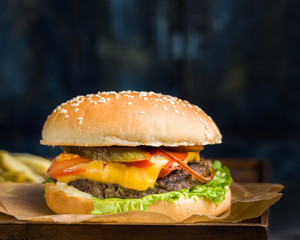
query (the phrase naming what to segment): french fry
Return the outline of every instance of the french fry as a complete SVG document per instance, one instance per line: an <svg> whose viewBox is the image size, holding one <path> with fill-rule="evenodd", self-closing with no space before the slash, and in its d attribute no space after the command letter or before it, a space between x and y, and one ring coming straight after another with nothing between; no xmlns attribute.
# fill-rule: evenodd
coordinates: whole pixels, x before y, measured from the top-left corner
<svg viewBox="0 0 300 240"><path fill-rule="evenodd" d="M31 168L19 161L14 157L12 155L5 151L0 151L0 167L5 171L0 175L7 180L19 182L29 181L30 182L39 182L43 181L43 178L32 170Z"/></svg>
<svg viewBox="0 0 300 240"><path fill-rule="evenodd" d="M18 182L23 182L27 181L25 174L22 172L15 172L5 171L4 173L3 171L2 177L3 177L5 181L9 181Z"/></svg>
<svg viewBox="0 0 300 240"><path fill-rule="evenodd" d="M0 183L6 181L0 174Z"/></svg>
<svg viewBox="0 0 300 240"><path fill-rule="evenodd" d="M29 167L35 172L40 175L46 175L47 173L48 168L50 167L51 161L41 157L34 155L26 153L12 153L11 155L21 162L28 166Z"/></svg>
<svg viewBox="0 0 300 240"><path fill-rule="evenodd" d="M4 173L4 171L0 166L0 182L4 182L5 180L3 176L2 178L2 173Z"/></svg>

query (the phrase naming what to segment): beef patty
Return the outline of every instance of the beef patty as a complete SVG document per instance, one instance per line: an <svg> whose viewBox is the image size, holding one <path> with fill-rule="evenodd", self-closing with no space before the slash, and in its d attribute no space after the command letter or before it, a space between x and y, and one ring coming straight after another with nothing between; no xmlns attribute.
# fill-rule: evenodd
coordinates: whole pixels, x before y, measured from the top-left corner
<svg viewBox="0 0 300 240"><path fill-rule="evenodd" d="M107 184L89 180L84 178L75 180L70 182L69 185L74 187L81 191L88 193L100 199L114 198L129 199L136 198L140 198L151 194L155 194L164 193L172 191L178 191L182 189L191 189L198 185L203 184L191 176L188 172L181 168L174 171L168 175L164 177L157 180L153 187L149 188L144 191L140 191L126 188L117 184ZM203 175L205 177L209 175L209 169L211 166L211 161L203 160L197 162L193 162L188 164L191 168Z"/></svg>

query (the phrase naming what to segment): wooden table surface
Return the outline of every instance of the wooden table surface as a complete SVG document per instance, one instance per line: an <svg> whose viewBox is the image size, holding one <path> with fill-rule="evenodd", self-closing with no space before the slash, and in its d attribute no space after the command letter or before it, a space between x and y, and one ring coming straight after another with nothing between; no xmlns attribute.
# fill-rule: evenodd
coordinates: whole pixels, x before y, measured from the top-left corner
<svg viewBox="0 0 300 240"><path fill-rule="evenodd" d="M103 240L108 239L141 239L145 240L172 239L249 239L268 239L268 210L261 217L247 220L239 223L207 223L185 224L107 224L91 223L69 224L52 223L36 222L20 221L10 216L0 213L0 240L55 239L99 239ZM254 159L223 159L222 162L230 168L233 179L237 182L268 182L269 173L268 172L268 165L267 161L261 161Z"/></svg>

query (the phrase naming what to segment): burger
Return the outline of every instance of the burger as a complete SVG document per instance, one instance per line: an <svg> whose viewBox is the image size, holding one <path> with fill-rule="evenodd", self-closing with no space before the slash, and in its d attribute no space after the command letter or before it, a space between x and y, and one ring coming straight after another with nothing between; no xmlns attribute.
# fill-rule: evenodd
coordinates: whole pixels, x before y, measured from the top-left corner
<svg viewBox="0 0 300 240"><path fill-rule="evenodd" d="M76 97L58 106L48 117L43 127L41 145L60 146L63 152L53 160L48 172L50 178L45 182L44 195L48 207L57 214L94 214L99 215L119 213L131 211L145 211L163 214L177 221L181 221L194 214L198 214L210 216L218 216L228 210L231 205L231 196L230 185L232 181L229 170L218 161L213 162L201 157L199 153L205 145L221 143L222 137L218 128L215 123L203 110L187 101L167 95L150 92L124 91L120 92L103 92Z"/></svg>

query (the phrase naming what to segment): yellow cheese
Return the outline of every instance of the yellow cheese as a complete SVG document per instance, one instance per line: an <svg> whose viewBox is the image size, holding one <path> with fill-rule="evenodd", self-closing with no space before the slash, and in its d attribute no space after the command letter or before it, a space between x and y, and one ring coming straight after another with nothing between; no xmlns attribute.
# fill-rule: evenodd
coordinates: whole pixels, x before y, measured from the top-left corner
<svg viewBox="0 0 300 240"><path fill-rule="evenodd" d="M78 164L82 166L88 170L78 175L69 176L61 177L57 179L59 182L63 182L67 183L76 179L85 178L91 180L108 184L118 184L122 186L130 189L134 189L139 191L143 191L154 185L161 170L168 162L169 160L163 157L157 156L153 156L150 161L155 164L151 166L146 168L138 168L133 166L129 167L121 163L113 163L105 164L101 161L95 160L85 164ZM199 153L190 152L187 158L187 162L188 162L194 159L199 160Z"/></svg>
<svg viewBox="0 0 300 240"><path fill-rule="evenodd" d="M199 161L200 161L200 156L199 152L188 152L187 161L187 162L191 162L192 160Z"/></svg>

